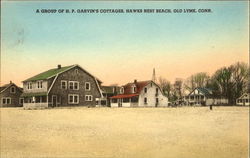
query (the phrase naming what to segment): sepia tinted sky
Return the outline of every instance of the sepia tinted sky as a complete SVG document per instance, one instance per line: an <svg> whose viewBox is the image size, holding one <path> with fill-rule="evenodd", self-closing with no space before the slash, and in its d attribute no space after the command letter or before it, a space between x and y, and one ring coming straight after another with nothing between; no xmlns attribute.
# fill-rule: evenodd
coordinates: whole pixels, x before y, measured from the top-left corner
<svg viewBox="0 0 250 158"><path fill-rule="evenodd" d="M41 72L56 67L59 63L63 66L75 64L78 64L103 81L105 85L116 83L123 84L135 80L151 80L153 68L155 68L157 77L161 76L171 81L177 78L186 78L194 73L201 72L207 72L211 75L217 69L223 66L227 66L238 61L248 62L249 54L249 23L248 19L249 17L248 2L222 2L218 1L202 2L164 2L160 1L150 2L143 1L133 2L126 2L122 1L118 2L105 2L101 1L91 2L48 2L34 2L30 1L22 2L1 2L1 84L5 84L11 80L21 86L21 81ZM36 13L36 9L149 9L201 9L200 8L211 9L213 13L167 13L149 14L151 13L100 14L72 13L68 14L64 13L48 14Z"/></svg>

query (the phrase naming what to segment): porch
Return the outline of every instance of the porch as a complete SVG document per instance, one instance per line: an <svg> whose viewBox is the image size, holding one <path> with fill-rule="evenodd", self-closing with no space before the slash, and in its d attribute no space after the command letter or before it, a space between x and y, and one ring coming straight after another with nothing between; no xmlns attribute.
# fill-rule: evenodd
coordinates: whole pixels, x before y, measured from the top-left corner
<svg viewBox="0 0 250 158"><path fill-rule="evenodd" d="M119 95L111 97L110 96L111 102L111 107L138 107L138 94L129 94L125 95Z"/></svg>
<svg viewBox="0 0 250 158"><path fill-rule="evenodd" d="M24 109L35 109L48 108L49 106L48 97L47 93L23 93L22 96L24 99L23 105Z"/></svg>

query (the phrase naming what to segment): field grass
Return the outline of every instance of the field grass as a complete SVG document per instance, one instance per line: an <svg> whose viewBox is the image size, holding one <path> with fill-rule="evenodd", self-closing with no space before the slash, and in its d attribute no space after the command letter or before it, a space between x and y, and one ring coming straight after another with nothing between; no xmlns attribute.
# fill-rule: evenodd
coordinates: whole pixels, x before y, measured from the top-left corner
<svg viewBox="0 0 250 158"><path fill-rule="evenodd" d="M248 158L249 115L249 107L214 107L211 112L208 107L156 108L86 108L67 108L36 110L24 110L21 108L1 108L1 149L1 158L23 157L28 158L46 157L85 158L171 158Z"/></svg>

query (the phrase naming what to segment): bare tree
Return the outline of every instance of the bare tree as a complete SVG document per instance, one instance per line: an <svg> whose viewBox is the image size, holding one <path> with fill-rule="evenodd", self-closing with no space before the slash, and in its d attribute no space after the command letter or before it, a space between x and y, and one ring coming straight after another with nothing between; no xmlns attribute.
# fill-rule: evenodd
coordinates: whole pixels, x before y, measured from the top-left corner
<svg viewBox="0 0 250 158"><path fill-rule="evenodd" d="M179 99L182 98L183 94L183 80L179 78L176 78L176 79L173 85L173 89L174 93L173 91L175 98L175 99Z"/></svg>
<svg viewBox="0 0 250 158"><path fill-rule="evenodd" d="M159 85L162 90L165 96L166 95L169 99L171 96L170 97L171 91L171 85L170 81L169 81L162 77L159 77L159 81L158 79L159 83Z"/></svg>
<svg viewBox="0 0 250 158"><path fill-rule="evenodd" d="M193 75L192 75L188 78L186 80L184 84L184 88L188 90L188 91L192 91L194 88L201 87L206 87L208 83L210 78L208 74L205 72L199 72L201 73L197 73Z"/></svg>

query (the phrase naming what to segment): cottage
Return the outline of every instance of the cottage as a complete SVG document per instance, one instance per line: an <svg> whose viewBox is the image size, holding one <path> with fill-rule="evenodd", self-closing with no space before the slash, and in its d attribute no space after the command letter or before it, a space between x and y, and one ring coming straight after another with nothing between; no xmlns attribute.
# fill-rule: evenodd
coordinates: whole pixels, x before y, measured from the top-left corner
<svg viewBox="0 0 250 158"><path fill-rule="evenodd" d="M10 83L8 84L6 84L0 87L0 98L1 102L0 107L21 107L23 104L23 99L24 98L20 97L23 92L22 88L19 87L15 84L10 81Z"/></svg>
<svg viewBox="0 0 250 158"><path fill-rule="evenodd" d="M185 99L189 105L211 105L212 103L211 98L212 100L212 94L213 94L211 89L199 87L197 88L196 88L188 94L185 98Z"/></svg>
<svg viewBox="0 0 250 158"><path fill-rule="evenodd" d="M237 99L236 102L237 105L245 106L249 106L250 104L250 93L245 93Z"/></svg>
<svg viewBox="0 0 250 158"><path fill-rule="evenodd" d="M120 90L120 87L118 86L101 86L103 97L101 101L101 105L103 106L107 106L109 107L111 106L110 101L110 97L114 96L118 94L119 94Z"/></svg>
<svg viewBox="0 0 250 158"><path fill-rule="evenodd" d="M102 97L102 94L100 88L101 81L88 72L84 69L78 65L74 65L62 67L59 64L58 67L41 73L23 81L23 85L24 91L22 97L24 97L24 109L35 108L42 108L64 106L95 106L97 101Z"/></svg>
<svg viewBox="0 0 250 158"><path fill-rule="evenodd" d="M110 97L111 101L111 107L164 107L168 105L168 98L164 96L160 87L154 82L150 80L151 81L142 81L138 82L136 79L133 83L129 83L125 85L120 88L120 94Z"/></svg>
<svg viewBox="0 0 250 158"><path fill-rule="evenodd" d="M219 105L228 104L228 99L222 98L217 98L213 96L213 94L212 90L208 88L207 88L200 87L196 88L192 91L186 96L185 97L185 102L189 105Z"/></svg>

